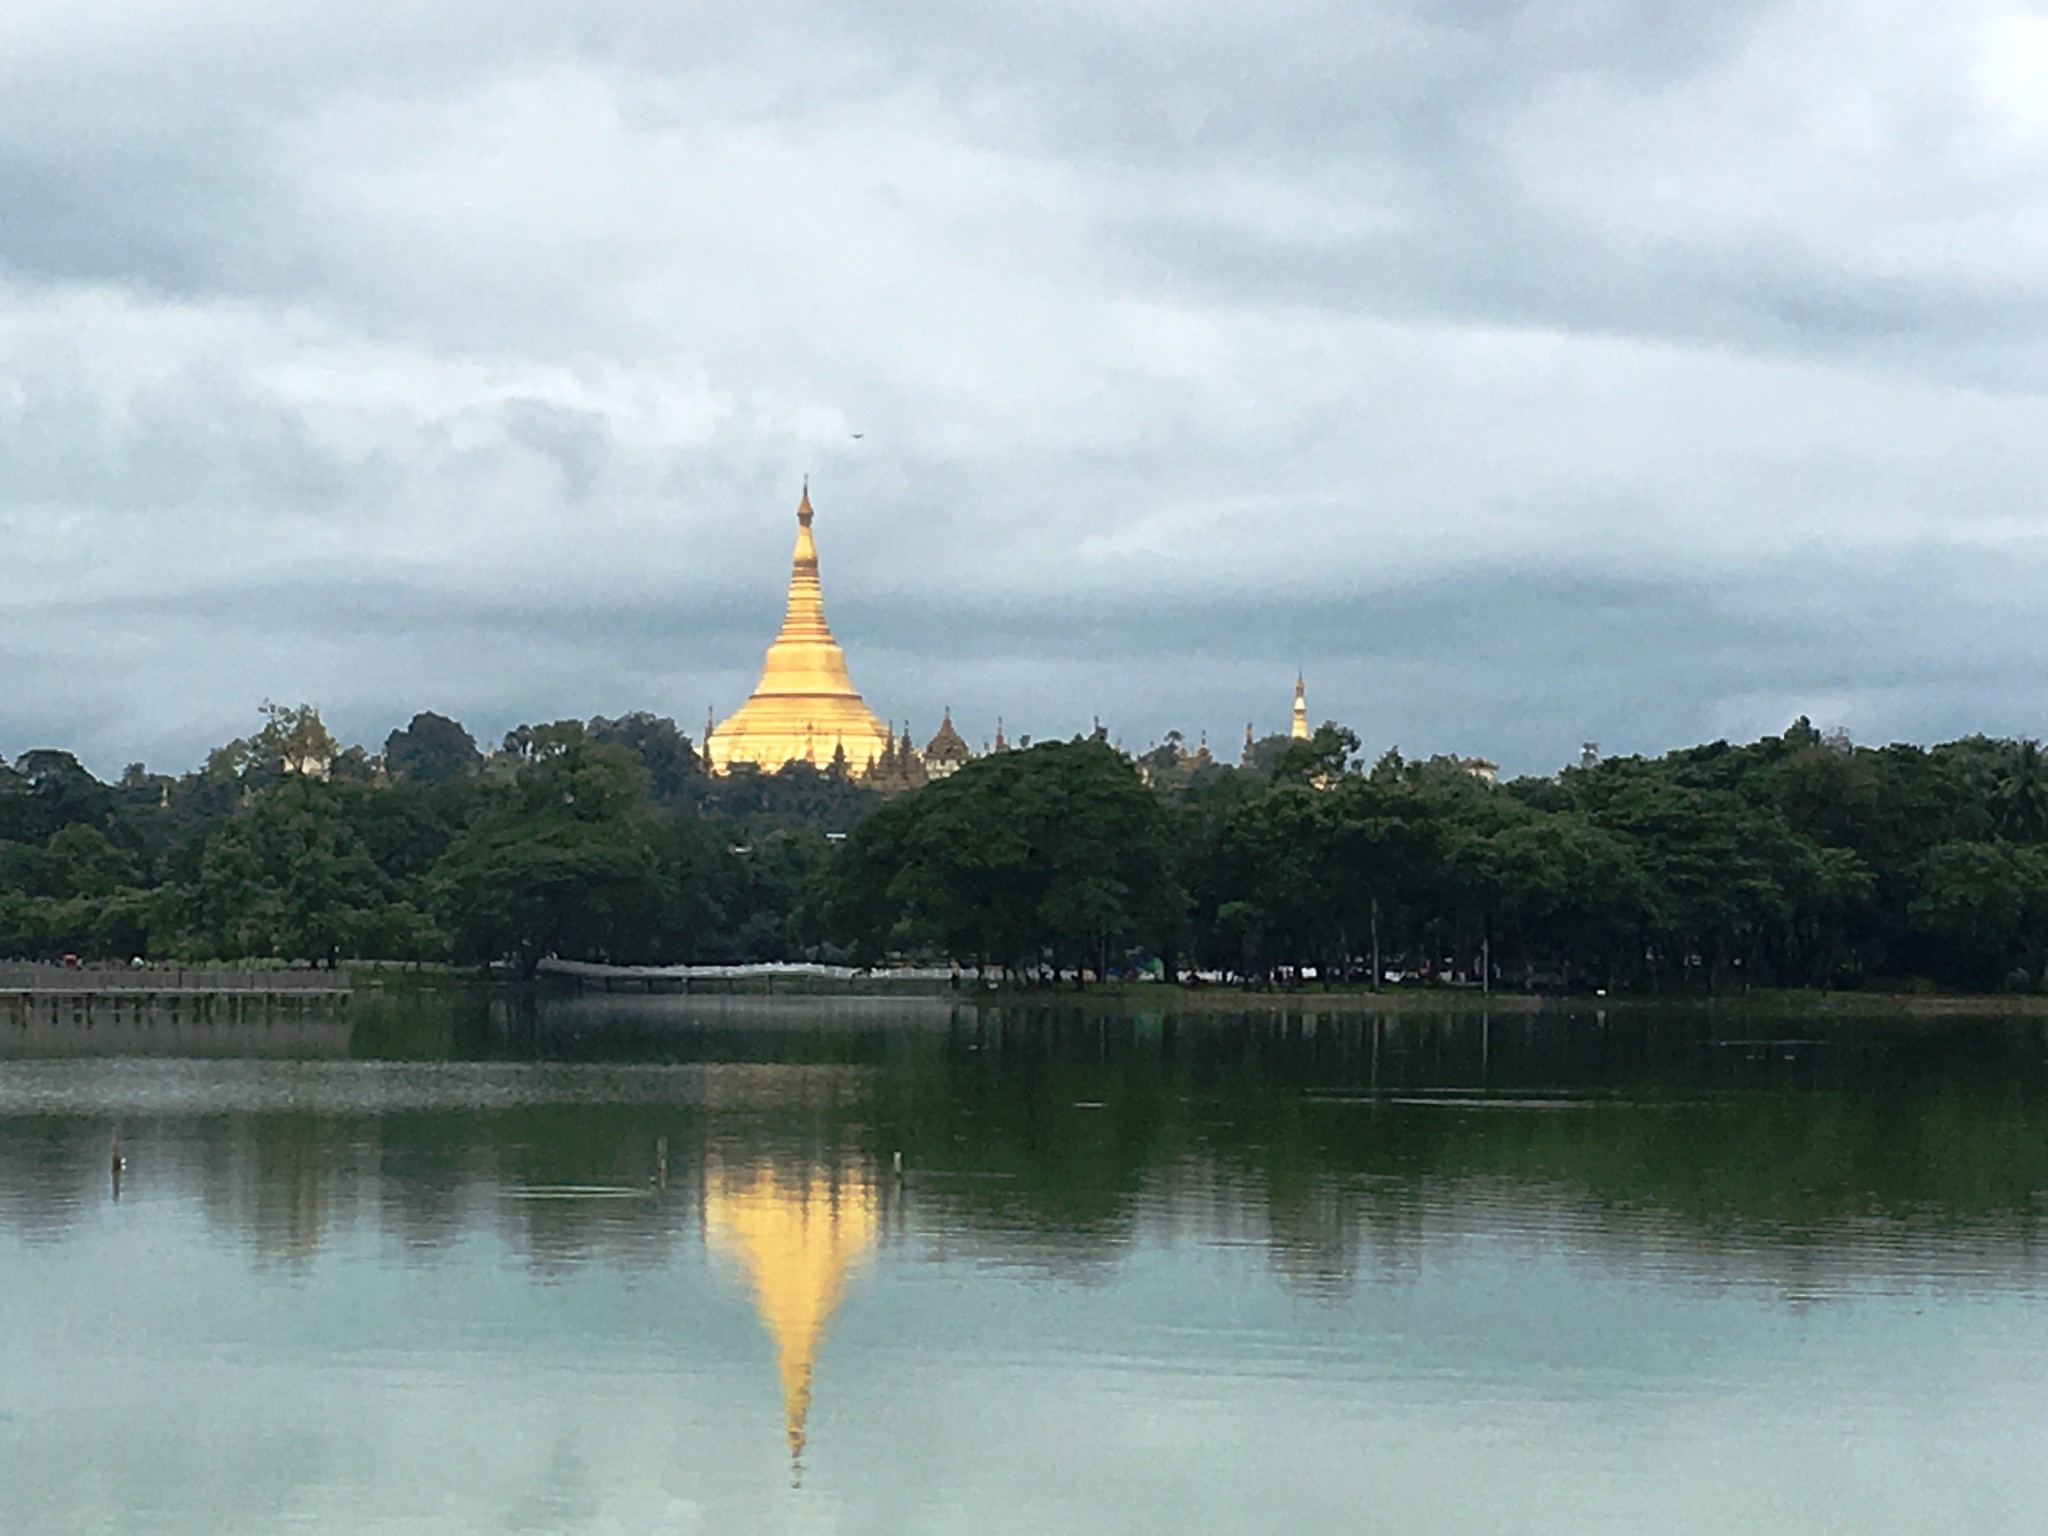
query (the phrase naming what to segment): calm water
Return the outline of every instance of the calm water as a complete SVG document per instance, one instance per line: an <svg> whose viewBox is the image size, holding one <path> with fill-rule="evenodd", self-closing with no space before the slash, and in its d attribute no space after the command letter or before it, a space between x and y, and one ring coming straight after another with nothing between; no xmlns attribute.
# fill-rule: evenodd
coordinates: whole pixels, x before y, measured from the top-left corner
<svg viewBox="0 0 2048 1536"><path fill-rule="evenodd" d="M0 1531L1411 1532L2036 1532L2048 1525L2047 1037L2040 1023L1739 1022L1695 1013L1445 1020L997 1017L924 1004L661 999L520 1004L357 999L345 1019L0 1024ZM118 1128L128 1164L115 1190L109 1144Z"/></svg>

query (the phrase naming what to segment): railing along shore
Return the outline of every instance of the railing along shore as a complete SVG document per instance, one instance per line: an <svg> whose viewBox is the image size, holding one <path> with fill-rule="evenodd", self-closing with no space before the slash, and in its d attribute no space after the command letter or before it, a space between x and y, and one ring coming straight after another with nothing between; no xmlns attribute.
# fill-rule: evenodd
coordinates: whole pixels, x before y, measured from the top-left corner
<svg viewBox="0 0 2048 1536"><path fill-rule="evenodd" d="M830 993L908 987L921 992L940 990L958 981L958 974L948 969L926 968L879 971L810 963L766 963L735 965L614 965L549 958L538 963L538 975L573 981L590 990L651 993L814 992Z"/></svg>
<svg viewBox="0 0 2048 1536"><path fill-rule="evenodd" d="M134 997L210 997L217 996L289 998L348 995L353 988L347 970L285 969L222 969L159 965L132 966L116 965L74 967L39 963L0 962L0 996L87 998L107 996Z"/></svg>

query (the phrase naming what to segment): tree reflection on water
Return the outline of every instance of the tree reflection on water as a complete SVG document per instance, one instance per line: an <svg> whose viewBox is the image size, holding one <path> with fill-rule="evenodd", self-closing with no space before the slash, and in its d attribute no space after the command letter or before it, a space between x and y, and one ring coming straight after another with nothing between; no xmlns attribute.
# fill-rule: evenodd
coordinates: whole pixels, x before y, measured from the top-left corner
<svg viewBox="0 0 2048 1536"><path fill-rule="evenodd" d="M871 1245L931 1244L1081 1276L1156 1238L1257 1244L1286 1284L1307 1294L1343 1293L1364 1273L1399 1274L1432 1241L1567 1221L1579 1242L1710 1276L1739 1272L1792 1287L1931 1264L1986 1276L2024 1261L2048 1178L2048 1149L2033 1128L2048 1076L2039 1021L1810 1021L1765 1026L1701 1012L1403 1018L1309 1013L1243 1018L968 1009L840 1010L778 1000L767 1010L658 998L628 1006L456 1004L443 997L404 1003L432 1015L430 1061L18 1061L0 1089L0 1224L54 1241L106 1194L108 1136L124 1134L130 1200L186 1194L269 1263L304 1264L335 1229L366 1221L406 1248L428 1252L488 1232L543 1273L595 1262L650 1266L703 1241L737 1258L769 1308L757 1254L770 1215L825 1205L830 1267ZM628 1192L632 1199L520 1199L540 1185ZM354 1045L405 1030L359 1002ZM667 1188L655 1189L657 1146L666 1137L674 1165Z"/></svg>

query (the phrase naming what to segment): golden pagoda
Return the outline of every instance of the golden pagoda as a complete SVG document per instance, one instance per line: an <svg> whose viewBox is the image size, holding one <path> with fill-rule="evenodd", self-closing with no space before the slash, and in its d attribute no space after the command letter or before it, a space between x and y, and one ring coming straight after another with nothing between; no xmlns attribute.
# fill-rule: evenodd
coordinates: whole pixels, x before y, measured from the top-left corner
<svg viewBox="0 0 2048 1536"><path fill-rule="evenodd" d="M870 1183L856 1178L836 1179L818 1167L787 1183L766 1164L743 1174L714 1163L707 1166L702 1208L707 1245L741 1264L750 1282L758 1312L777 1348L786 1430L793 1471L800 1474L815 1359L850 1272L876 1240L878 1229L876 1192Z"/></svg>
<svg viewBox="0 0 2048 1536"><path fill-rule="evenodd" d="M846 764L858 774L890 746L890 733L851 685L843 652L828 627L823 607L817 553L811 529L814 515L806 483L797 511L797 531L785 616L780 630L768 648L760 681L742 707L706 734L705 758L713 772L726 772L734 763L751 763L771 771L793 761L806 761L823 768L843 749Z"/></svg>
<svg viewBox="0 0 2048 1536"><path fill-rule="evenodd" d="M1290 738L1300 740L1309 739L1311 735L1306 707L1304 676L1298 672L1295 686L1290 729Z"/></svg>

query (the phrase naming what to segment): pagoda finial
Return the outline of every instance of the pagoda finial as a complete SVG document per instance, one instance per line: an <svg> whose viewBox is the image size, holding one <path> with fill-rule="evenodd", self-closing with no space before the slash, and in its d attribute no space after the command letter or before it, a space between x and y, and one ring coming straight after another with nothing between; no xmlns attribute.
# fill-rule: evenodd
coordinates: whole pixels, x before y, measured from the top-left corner
<svg viewBox="0 0 2048 1536"><path fill-rule="evenodd" d="M801 496L797 514L799 524L804 527L809 527L815 514L808 495L808 474L803 477Z"/></svg>

